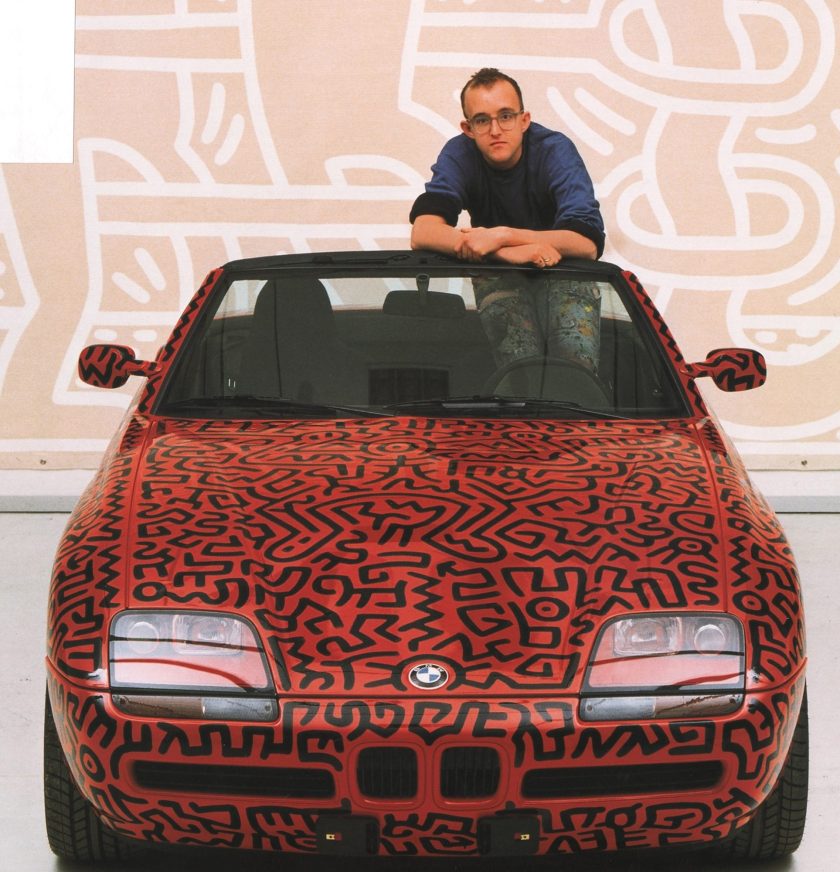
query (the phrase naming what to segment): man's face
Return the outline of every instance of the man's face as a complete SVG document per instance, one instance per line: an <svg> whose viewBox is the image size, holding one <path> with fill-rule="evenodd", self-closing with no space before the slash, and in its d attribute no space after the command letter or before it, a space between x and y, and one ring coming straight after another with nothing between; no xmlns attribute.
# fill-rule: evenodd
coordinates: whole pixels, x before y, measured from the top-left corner
<svg viewBox="0 0 840 872"><path fill-rule="evenodd" d="M481 116L497 119L500 113L520 113L521 107L516 91L510 83L505 81L499 81L488 87L473 87L467 90L464 99L467 120L461 122L461 129L468 136L474 140L481 154L490 165L498 169L509 169L516 165L522 154L523 136L530 123L530 115L527 111L516 115L512 129L503 131L498 122L494 119L486 131L478 133L469 122Z"/></svg>

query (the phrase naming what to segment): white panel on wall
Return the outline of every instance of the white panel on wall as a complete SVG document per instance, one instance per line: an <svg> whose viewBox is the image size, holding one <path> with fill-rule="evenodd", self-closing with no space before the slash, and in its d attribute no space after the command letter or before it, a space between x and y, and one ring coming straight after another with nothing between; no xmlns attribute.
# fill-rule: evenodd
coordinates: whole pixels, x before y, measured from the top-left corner
<svg viewBox="0 0 840 872"><path fill-rule="evenodd" d="M74 0L39 0L35 3L10 2L0 4L0 163L71 163L73 159Z"/></svg>

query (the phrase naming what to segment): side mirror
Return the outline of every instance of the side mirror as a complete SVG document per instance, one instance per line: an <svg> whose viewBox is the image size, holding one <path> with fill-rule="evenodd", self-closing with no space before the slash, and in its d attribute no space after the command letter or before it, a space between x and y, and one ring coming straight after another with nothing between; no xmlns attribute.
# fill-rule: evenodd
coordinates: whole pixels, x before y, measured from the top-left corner
<svg viewBox="0 0 840 872"><path fill-rule="evenodd" d="M684 371L690 378L711 377L718 388L728 392L748 390L760 387L765 383L767 374L765 358L759 351L743 348L721 348L709 352L704 362L688 364Z"/></svg>
<svg viewBox="0 0 840 872"><path fill-rule="evenodd" d="M95 387L116 388L123 386L131 375L148 377L157 371L159 365L155 362L141 361L135 358L133 349L127 346L112 344L98 344L85 347L80 354L78 364L78 373L82 381Z"/></svg>

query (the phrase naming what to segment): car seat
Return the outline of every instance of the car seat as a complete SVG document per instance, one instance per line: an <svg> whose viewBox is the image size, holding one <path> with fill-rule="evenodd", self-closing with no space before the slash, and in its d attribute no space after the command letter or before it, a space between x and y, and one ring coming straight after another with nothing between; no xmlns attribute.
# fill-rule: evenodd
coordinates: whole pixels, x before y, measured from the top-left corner
<svg viewBox="0 0 840 872"><path fill-rule="evenodd" d="M346 403L366 403L368 391L366 367L362 358L337 338L332 307L327 290L316 277L285 278L279 277L267 282L260 293L255 306L249 340L244 352L237 392L265 396L279 396L303 402Z"/></svg>

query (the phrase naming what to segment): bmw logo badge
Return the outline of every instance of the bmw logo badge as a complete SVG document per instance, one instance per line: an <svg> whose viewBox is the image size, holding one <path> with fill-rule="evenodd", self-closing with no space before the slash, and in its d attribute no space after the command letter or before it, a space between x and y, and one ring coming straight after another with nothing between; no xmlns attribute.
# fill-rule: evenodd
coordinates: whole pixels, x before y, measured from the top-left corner
<svg viewBox="0 0 840 872"><path fill-rule="evenodd" d="M408 675L409 680L412 685L418 689L427 690L439 688L446 684L449 679L449 674L446 668L438 664L430 663L423 663L412 668Z"/></svg>

